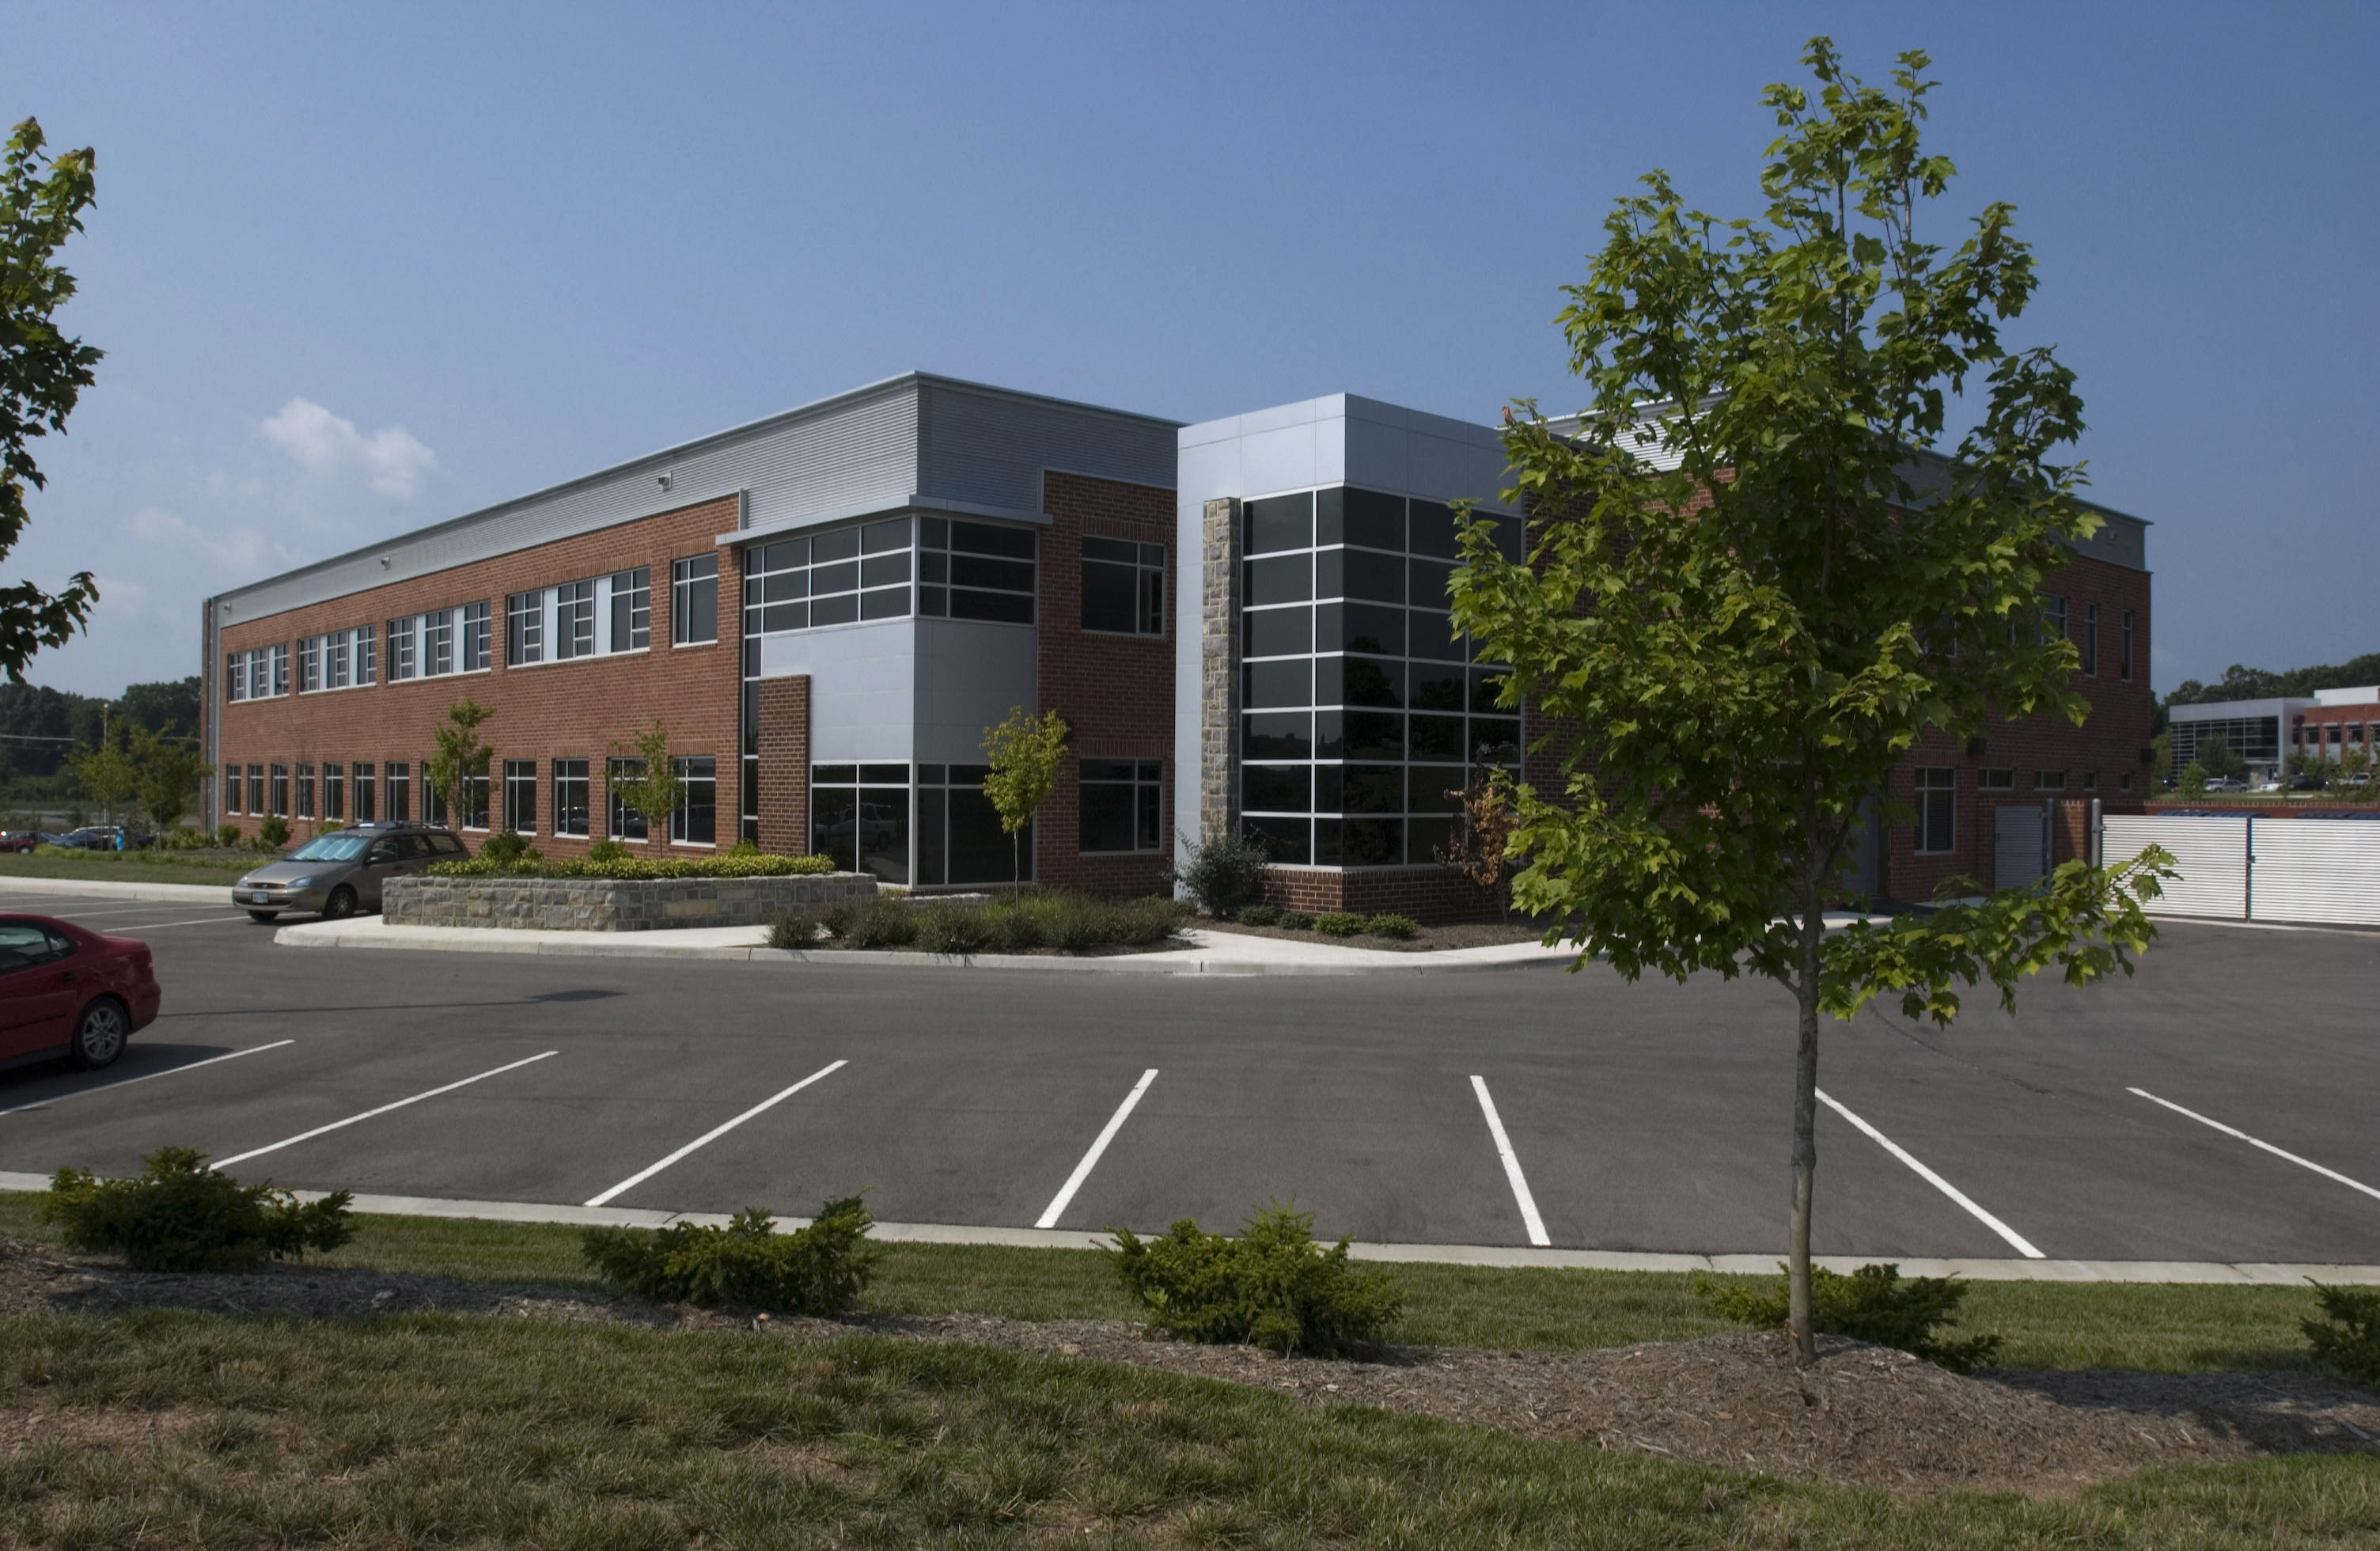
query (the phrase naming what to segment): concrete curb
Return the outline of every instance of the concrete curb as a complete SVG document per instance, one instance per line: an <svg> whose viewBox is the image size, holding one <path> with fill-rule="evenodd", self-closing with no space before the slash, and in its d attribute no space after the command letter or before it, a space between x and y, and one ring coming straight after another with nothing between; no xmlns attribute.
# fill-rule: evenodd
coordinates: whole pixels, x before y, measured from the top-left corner
<svg viewBox="0 0 2380 1551"><path fill-rule="evenodd" d="M0 876L0 894L14 893L33 895L73 896L163 902L206 903L229 906L233 900L231 884L193 885L189 884L122 882L103 879L46 878L13 875Z"/></svg>
<svg viewBox="0 0 2380 1551"><path fill-rule="evenodd" d="M1969 1280L2228 1285L2294 1285L2311 1278L2333 1285L2380 1286L2380 1265L1902 1257L1896 1262L1906 1276L1960 1277ZM1356 1242L1350 1258L1385 1264L1432 1264L1488 1267L1774 1276L1782 1256L1777 1254L1695 1254L1548 1249L1511 1246ZM352 1208L361 1214L537 1224L656 1228L674 1223L725 1225L727 1215L632 1208L358 1194ZM879 1242L1077 1250L1103 1249L1112 1242L1106 1232L965 1225L878 1222L870 1233ZM0 1171L0 1191L38 1192L48 1189L46 1175ZM1813 1263L1847 1274L1875 1257L1816 1256ZM808 1218L783 1218L779 1225L788 1230L807 1225ZM299 1191L300 1198L319 1199L323 1193Z"/></svg>
<svg viewBox="0 0 2380 1551"><path fill-rule="evenodd" d="M283 946L595 957L738 961L783 964L1001 970L1177 975L1413 975L1497 972L1567 965L1574 956L1567 950L1549 951L1532 944L1512 945L1527 952L1475 949L1424 954L1297 944L1298 955L1217 952L1219 934L1192 933L1195 948L1159 952L1096 957L982 954L956 958L910 951L778 950L747 943L687 940L687 931L613 933L390 926L370 918L340 922L309 922L280 927L273 940Z"/></svg>

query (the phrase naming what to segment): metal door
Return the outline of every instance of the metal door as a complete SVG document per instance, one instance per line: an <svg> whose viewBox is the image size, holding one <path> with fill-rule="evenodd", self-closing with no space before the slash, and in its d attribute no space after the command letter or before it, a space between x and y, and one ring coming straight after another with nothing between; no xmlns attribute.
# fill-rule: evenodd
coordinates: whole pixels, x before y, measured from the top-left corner
<svg viewBox="0 0 2380 1551"><path fill-rule="evenodd" d="M2029 886L2040 880L2045 873L2045 809L2037 806L2008 805L1995 808L1994 887L1998 889Z"/></svg>

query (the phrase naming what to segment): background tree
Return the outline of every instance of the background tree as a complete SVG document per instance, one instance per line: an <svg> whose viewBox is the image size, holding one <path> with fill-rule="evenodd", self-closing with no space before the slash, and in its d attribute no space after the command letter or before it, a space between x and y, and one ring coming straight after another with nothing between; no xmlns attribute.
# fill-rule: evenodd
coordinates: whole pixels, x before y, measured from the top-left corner
<svg viewBox="0 0 2380 1551"><path fill-rule="evenodd" d="M61 433L81 389L91 384L102 351L59 333L53 315L75 295L75 279L53 260L57 248L82 227L80 215L95 198L95 154L89 147L50 159L44 155L45 137L36 119L18 124L0 160L0 557L15 548L30 519L24 491L46 485L27 444L52 430ZM40 648L61 645L84 624L99 594L91 573L82 571L55 596L28 581L0 588L0 668L10 681L22 683L26 664Z"/></svg>
<svg viewBox="0 0 2380 1551"><path fill-rule="evenodd" d="M1803 54L1817 91L1775 84L1762 94L1782 131L1766 153L1763 215L1724 223L1686 207L1659 171L1606 219L1606 242L1559 318L1592 401L1574 427L1550 425L1527 404L1509 417L1503 445L1532 528L1529 563L1504 561L1486 523L1467 524L1453 611L1488 659L1514 665L1502 694L1582 732L1562 745L1567 806L1520 788L1515 902L1627 975L1755 973L1781 983L1797 1000L1789 1232L1790 1321L1803 1361L1815 1361L1809 1281L1819 1016L1850 1017L1877 993L1899 991L1904 1014L1949 1020L1962 987L1988 978L2010 1006L2018 978L2056 963L2076 985L2123 968L2154 934L2141 908L2165 862L2155 852L2112 872L2063 863L2043 888L1828 932L1859 810L1928 732L1962 737L1995 715L2082 716L2074 648L2035 624L2041 582L2096 525L2073 497L2081 474L2050 457L2082 429L2072 377L2046 350L2003 347L1998 333L2034 294L2034 264L2006 204L1988 204L1953 251L1921 238L1921 207L1946 191L1951 164L1920 150L1928 57L1902 54L1889 90L1863 84L1821 38ZM1952 443L1945 418L1954 399L1973 425Z"/></svg>
<svg viewBox="0 0 2380 1551"><path fill-rule="evenodd" d="M118 810L126 806L140 788L140 770L128 745L127 731L120 723L112 727L93 746L74 756L70 766L82 793L103 812L106 822L114 823Z"/></svg>
<svg viewBox="0 0 2380 1551"><path fill-rule="evenodd" d="M137 793L154 830L161 835L172 830L188 810L199 782L213 773L214 768L201 758L194 737L160 733L137 723L128 729L128 750L137 776Z"/></svg>
<svg viewBox="0 0 2380 1551"><path fill-rule="evenodd" d="M999 815L1003 830L1011 835L1016 879L1022 883L1021 832L1053 791L1070 728L1054 709L1032 717L1016 706L1002 724L986 730L981 747L990 766L983 788Z"/></svg>
<svg viewBox="0 0 2380 1551"><path fill-rule="evenodd" d="M2202 766L2210 778L2244 779L2249 770L2244 758L2230 746L2226 737L2218 733L2199 745L2195 762Z"/></svg>
<svg viewBox="0 0 2380 1551"><path fill-rule="evenodd" d="M468 698L449 706L446 721L436 727L434 734L436 751L427 762L426 769L431 787L444 798L448 817L457 830L466 827L468 787L474 778L484 778L489 770L491 752L478 738L477 729L493 715L492 709Z"/></svg>
<svg viewBox="0 0 2380 1551"><path fill-rule="evenodd" d="M657 718L652 727L632 738L638 755L615 766L609 779L609 789L625 806L645 818L650 838L666 839L681 795L681 783L677 776L665 727Z"/></svg>

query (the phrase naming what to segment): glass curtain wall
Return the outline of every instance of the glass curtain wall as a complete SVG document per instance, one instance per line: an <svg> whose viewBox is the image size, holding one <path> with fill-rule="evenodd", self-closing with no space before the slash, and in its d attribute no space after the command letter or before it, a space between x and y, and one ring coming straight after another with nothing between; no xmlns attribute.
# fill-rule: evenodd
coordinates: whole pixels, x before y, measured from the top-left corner
<svg viewBox="0 0 2380 1551"><path fill-rule="evenodd" d="M1248 501L1244 507L1242 800L1245 829L1282 863L1342 866L1427 865L1451 834L1472 763L1517 766L1523 739L1518 715L1495 705L1496 666L1473 661L1469 642L1450 624L1447 586L1458 552L1454 513L1444 504L1349 486ZM1499 521L1498 542L1509 556L1520 554L1521 524L1509 516Z"/></svg>
<svg viewBox="0 0 2380 1551"><path fill-rule="evenodd" d="M1032 880L1034 830L1029 822L1014 837L1003 830L996 809L982 790L989 766L927 764L917 766L917 882L922 885L1009 883Z"/></svg>

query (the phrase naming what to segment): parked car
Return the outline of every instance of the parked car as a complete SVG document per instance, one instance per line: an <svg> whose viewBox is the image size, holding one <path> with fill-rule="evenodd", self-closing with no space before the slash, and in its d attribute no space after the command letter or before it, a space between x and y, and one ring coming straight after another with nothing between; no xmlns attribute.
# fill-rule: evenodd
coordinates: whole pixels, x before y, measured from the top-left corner
<svg viewBox="0 0 2380 1551"><path fill-rule="evenodd" d="M2309 774L2301 774L2295 777L2289 782L2288 789L2293 792L2318 792L2324 790L2325 783L2321 778Z"/></svg>
<svg viewBox="0 0 2380 1551"><path fill-rule="evenodd" d="M2214 777L2206 782L2204 789L2209 792L2243 792L2249 790L2247 782L2237 778L2224 777Z"/></svg>
<svg viewBox="0 0 2380 1551"><path fill-rule="evenodd" d="M315 837L279 859L247 873L232 889L232 903L260 921L270 921L285 911L313 911L327 919L343 919L361 909L380 909L383 884L389 878L419 871L438 862L460 859L468 854L460 839L448 830L426 825L390 822L361 825Z"/></svg>
<svg viewBox="0 0 2380 1551"><path fill-rule="evenodd" d="M39 915L0 915L0 1067L63 1058L78 1067L95 1070L115 1063L130 1036L156 1019L162 1000L148 945L137 939L104 936L79 926Z"/></svg>
<svg viewBox="0 0 2380 1551"><path fill-rule="evenodd" d="M43 838L35 830L0 830L0 853L30 853Z"/></svg>

